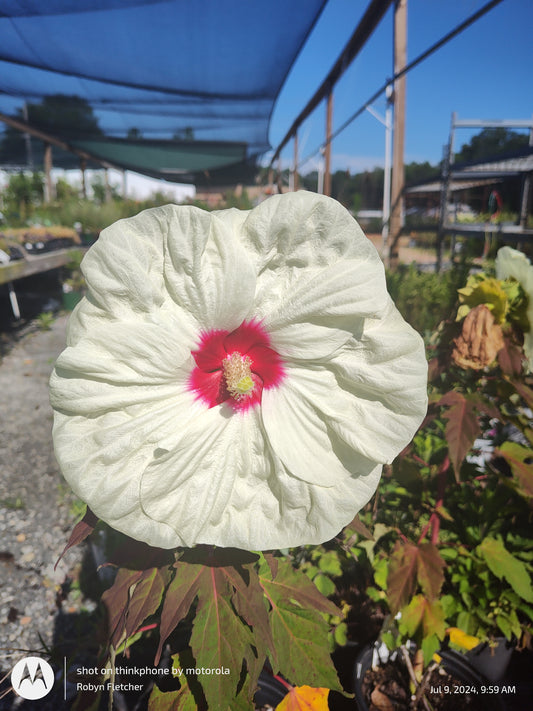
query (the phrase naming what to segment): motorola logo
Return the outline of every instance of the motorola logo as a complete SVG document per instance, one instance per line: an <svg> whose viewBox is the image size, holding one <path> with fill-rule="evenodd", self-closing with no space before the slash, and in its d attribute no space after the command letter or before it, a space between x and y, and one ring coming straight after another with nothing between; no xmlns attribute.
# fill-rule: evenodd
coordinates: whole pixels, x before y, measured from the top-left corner
<svg viewBox="0 0 533 711"><path fill-rule="evenodd" d="M54 671L48 662L38 657L25 657L16 664L11 673L11 681L13 689L18 696L28 700L37 700L46 696L52 689L54 682Z"/></svg>

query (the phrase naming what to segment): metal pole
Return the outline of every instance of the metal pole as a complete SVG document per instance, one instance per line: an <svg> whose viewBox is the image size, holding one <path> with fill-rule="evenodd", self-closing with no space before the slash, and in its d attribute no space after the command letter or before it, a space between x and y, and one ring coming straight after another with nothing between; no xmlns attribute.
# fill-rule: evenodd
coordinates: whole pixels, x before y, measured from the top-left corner
<svg viewBox="0 0 533 711"><path fill-rule="evenodd" d="M24 133L26 148L27 161L29 170L34 171L33 153L32 152L31 137L29 133ZM27 102L24 102L22 109L24 119L25 123L29 123Z"/></svg>
<svg viewBox="0 0 533 711"><path fill-rule="evenodd" d="M294 135L294 144L293 167L293 191L295 192L299 189L298 172L298 135L297 130Z"/></svg>
<svg viewBox="0 0 533 711"><path fill-rule="evenodd" d="M394 82L394 123L391 192L390 232L391 237L390 254L390 266L395 266L398 259L398 244L402 228L403 208L404 170L405 113L406 76L404 74ZM394 16L394 75L400 73L407 64L407 0L396 0Z"/></svg>
<svg viewBox="0 0 533 711"><path fill-rule="evenodd" d="M327 95L326 120L326 138L324 154L325 160L325 168L323 194L327 196L331 196L331 145L332 123L333 101L333 93L331 87Z"/></svg>
<svg viewBox="0 0 533 711"><path fill-rule="evenodd" d="M527 173L524 177L522 183L521 207L520 212L520 219L519 223L521 227L526 228L527 226L528 211L531 185L531 174ZM530 129L529 138L529 146L533 146L533 123Z"/></svg>

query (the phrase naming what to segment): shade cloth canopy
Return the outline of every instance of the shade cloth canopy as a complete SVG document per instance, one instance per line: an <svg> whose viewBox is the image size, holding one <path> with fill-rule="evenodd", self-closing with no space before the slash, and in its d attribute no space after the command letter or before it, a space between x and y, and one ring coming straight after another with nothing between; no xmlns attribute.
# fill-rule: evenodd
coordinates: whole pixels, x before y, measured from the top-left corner
<svg viewBox="0 0 533 711"><path fill-rule="evenodd" d="M269 149L268 126L274 102L292 65L327 0L271 0L267 3L245 0L37 0L2 0L0 7L0 112L23 120L25 111L29 124L118 167L179 182L196 182L200 175L223 182L226 173L233 180L241 168L253 166L258 155ZM0 147L1 164L26 164L28 145L9 128ZM54 165L69 163L61 152L54 151ZM40 155L36 145L34 159L37 163Z"/></svg>

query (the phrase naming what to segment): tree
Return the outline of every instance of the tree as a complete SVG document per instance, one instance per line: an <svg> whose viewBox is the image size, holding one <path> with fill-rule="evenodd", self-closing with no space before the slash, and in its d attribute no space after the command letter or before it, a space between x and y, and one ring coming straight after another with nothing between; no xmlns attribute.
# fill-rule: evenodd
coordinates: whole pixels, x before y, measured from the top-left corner
<svg viewBox="0 0 533 711"><path fill-rule="evenodd" d="M510 154L519 151L527 146L529 141L528 136L502 127L486 128L471 138L470 142L462 146L460 152L456 154L455 158L457 163L477 161L505 154Z"/></svg>
<svg viewBox="0 0 533 711"><path fill-rule="evenodd" d="M72 95L55 94L44 98L40 103L28 103L26 107L28 123L39 130L61 138L66 141L81 137L86 138L92 138L104 135L98 124L98 119L94 116L92 107L85 99ZM0 146L0 162L26 164L26 146L24 134L15 128L6 126ZM20 108L15 117L22 121L26 121L25 112ZM32 144L36 142L33 138Z"/></svg>

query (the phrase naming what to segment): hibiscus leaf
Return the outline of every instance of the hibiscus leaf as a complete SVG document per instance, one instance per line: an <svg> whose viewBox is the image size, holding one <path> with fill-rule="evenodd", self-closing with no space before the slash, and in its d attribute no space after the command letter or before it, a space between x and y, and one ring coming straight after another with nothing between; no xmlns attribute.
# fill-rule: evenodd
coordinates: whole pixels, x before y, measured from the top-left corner
<svg viewBox="0 0 533 711"><path fill-rule="evenodd" d="M328 701L329 689L325 688L314 688L307 686L302 686L298 687L292 687L285 697L276 708L276 711L329 711Z"/></svg>
<svg viewBox="0 0 533 711"><path fill-rule="evenodd" d="M415 636L418 629L422 626L423 637L426 638L435 635L442 640L446 632L443 609L439 600L430 600L423 595L418 594L413 597L408 606L402 610L401 625L405 627L407 634L411 637Z"/></svg>
<svg viewBox="0 0 533 711"><path fill-rule="evenodd" d="M271 627L276 646L277 657L276 662L271 658L274 670L297 684L311 683L316 686L342 691L328 650L329 646L328 638L329 626L322 613L339 614L338 609L330 601L323 597L304 573L294 570L288 562L281 559L277 577L272 581L268 566L262 563L259 572L261 585L271 608L269 614Z"/></svg>
<svg viewBox="0 0 533 711"><path fill-rule="evenodd" d="M405 627L407 634L413 638L417 630L422 623L426 601L423 595L416 595L411 600L407 606L402 610L401 621L401 625Z"/></svg>
<svg viewBox="0 0 533 711"><path fill-rule="evenodd" d="M185 686L176 691L162 692L155 684L149 698L148 707L148 711L198 711L198 704L188 686Z"/></svg>
<svg viewBox="0 0 533 711"><path fill-rule="evenodd" d="M337 616L341 614L339 608L327 598L322 595L318 590L315 584L308 578L306 574L293 568L291 564L285 559L278 559L279 563L276 577L274 579L269 575L265 569L264 564L260 566L259 576L262 587L267 579L272 582L279 594L293 601L305 609L311 609Z"/></svg>
<svg viewBox="0 0 533 711"><path fill-rule="evenodd" d="M527 602L533 602L533 591L530 577L527 571L525 564L514 556L506 549L501 541L487 536L477 548L478 553L485 560L489 568L494 575L500 579L505 579L517 595Z"/></svg>
<svg viewBox="0 0 533 711"><path fill-rule="evenodd" d="M444 571L445 563L441 557L436 546L431 543L423 543L418 547L417 578L419 583L423 591L428 598L434 599L439 595L444 579Z"/></svg>
<svg viewBox="0 0 533 711"><path fill-rule="evenodd" d="M179 561L175 564L176 574L166 591L161 613L160 634L160 641L154 663L156 667L159 662L164 644L169 635L186 616L198 592L200 578L205 566Z"/></svg>
<svg viewBox="0 0 533 711"><path fill-rule="evenodd" d="M394 614L407 603L415 591L417 579L418 557L418 549L416 545L409 543L403 543L398 542L394 551L390 559L390 564L387 579L387 585L388 599L392 614Z"/></svg>
<svg viewBox="0 0 533 711"><path fill-rule="evenodd" d="M165 588L169 581L170 573L168 568L153 568L144 571L141 578L132 591L131 597L126 618L125 631L127 637L135 633L146 619L155 613L160 606Z"/></svg>
<svg viewBox="0 0 533 711"><path fill-rule="evenodd" d="M446 629L444 613L440 600L426 600L423 619L423 624L424 638L427 638L435 634L440 640L444 639L446 633Z"/></svg>
<svg viewBox="0 0 533 711"><path fill-rule="evenodd" d="M275 656L275 648L270 627L266 603L255 565L248 565L244 567L248 578L247 583L237 569L229 566L221 569L233 587L232 602L236 611L252 629L254 634L253 643L257 653L257 662L253 664L254 670L251 682L255 685L268 652Z"/></svg>
<svg viewBox="0 0 533 711"><path fill-rule="evenodd" d="M190 643L197 665L201 684L210 708L224 708L234 700L239 679L239 675L247 648L253 639L249 629L235 612L231 603L233 588L223 567L205 566L198 580L198 601Z"/></svg>
<svg viewBox="0 0 533 711"><path fill-rule="evenodd" d="M118 570L115 580L112 586L102 594L102 600L107 610L108 616L108 640L116 649L124 637L125 623L132 590L143 576L143 571L134 571L123 568Z"/></svg>
<svg viewBox="0 0 533 711"><path fill-rule="evenodd" d="M459 474L461 465L474 442L481 432L474 403L457 391L449 391L440 399L439 404L448 408L442 415L448 420L445 431L451 460L454 469L456 480L459 481Z"/></svg>
<svg viewBox="0 0 533 711"><path fill-rule="evenodd" d="M84 540L91 534L99 520L87 506L86 511L83 517L74 527L67 543L55 564L54 569L55 570L67 551Z"/></svg>
<svg viewBox="0 0 533 711"><path fill-rule="evenodd" d="M494 453L501 456L506 460L510 467L514 478L518 486L518 492L526 498L533 499L533 470L532 463L533 453L531 449L514 442L506 442Z"/></svg>

